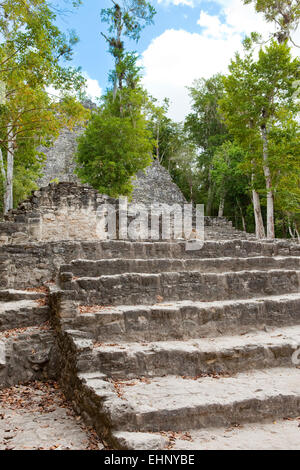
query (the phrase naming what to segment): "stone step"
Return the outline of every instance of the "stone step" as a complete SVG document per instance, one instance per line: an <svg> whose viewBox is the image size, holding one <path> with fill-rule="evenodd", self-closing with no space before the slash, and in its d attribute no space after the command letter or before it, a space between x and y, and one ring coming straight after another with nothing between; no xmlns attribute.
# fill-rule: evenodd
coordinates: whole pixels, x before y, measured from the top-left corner
<svg viewBox="0 0 300 470"><path fill-rule="evenodd" d="M235 301L229 300L225 301L203 302L183 301L179 302L161 303L152 306L146 305L121 306L102 308L95 306L85 309L74 318L63 320L66 328L74 328L88 333L89 337L96 341L106 342L131 341L150 341L175 340L206 337L244 333L269 327L300 325L300 293L286 295L263 297Z"/></svg>
<svg viewBox="0 0 300 470"><path fill-rule="evenodd" d="M189 430L185 432L170 435L171 438L168 448L175 450L279 450L300 450L299 428L300 420L296 418L294 419L265 421L261 423L255 423L219 428L212 428L197 430ZM119 432L116 437L120 437L120 443L123 441L129 448L133 449L143 448L142 438L148 433L124 433ZM162 436L166 439L170 436L168 435L153 434L153 440L156 436L156 441L158 446ZM162 441L160 449L164 448L164 444Z"/></svg>
<svg viewBox="0 0 300 470"><path fill-rule="evenodd" d="M193 271L217 273L223 272L249 270L290 269L300 269L300 257L279 257L259 256L261 257L239 258L234 258L230 257L226 258L182 259L155 258L153 259L129 259L121 258L105 260L86 260L80 259L72 261L69 265L62 265L60 268L60 274L67 272L71 272L74 277L81 276L96 277L102 275L112 275L124 273L146 273L169 272Z"/></svg>
<svg viewBox="0 0 300 470"><path fill-rule="evenodd" d="M102 411L113 429L120 431L147 432L174 431L212 427L230 426L234 424L252 423L267 419L292 418L299 416L300 412L300 370L294 367L257 370L240 373L233 377L216 378L210 377L192 379L175 376L157 377L150 379L144 379L109 383L93 374L89 373L80 375L86 395L96 403L104 403Z"/></svg>
<svg viewBox="0 0 300 470"><path fill-rule="evenodd" d="M37 290L20 290L10 289L0 290L0 301L5 302L24 300L31 300L44 298L46 297L46 293L41 291L37 288Z"/></svg>
<svg viewBox="0 0 300 470"><path fill-rule="evenodd" d="M178 272L168 272L157 274L131 273L107 276L74 278L70 277L61 278L60 287L69 291L70 296L88 305L127 305L154 304L158 301L196 300L198 301L221 300L253 298L262 295L271 295L293 293L300 293L300 270L278 270L258 271L246 271L218 273Z"/></svg>
<svg viewBox="0 0 300 470"><path fill-rule="evenodd" d="M89 357L85 354L77 365L81 371L95 371L99 370L108 377L121 380L140 377L149 377L171 375L189 376L194 377L207 374L232 374L252 369L271 368L283 366L292 366L292 355L300 346L300 325L296 326L271 330L267 332L258 332L240 336L225 336L217 338L201 339L195 339L183 341L166 341L147 343L98 343L93 349Z"/></svg>
<svg viewBox="0 0 300 470"><path fill-rule="evenodd" d="M22 328L30 326L40 325L46 322L50 317L50 308L46 305L39 305L39 302L34 300L17 300L6 302L0 301L0 331L8 330L16 328ZM44 301L44 297L40 300Z"/></svg>
<svg viewBox="0 0 300 470"><path fill-rule="evenodd" d="M187 451L202 450L296 450L300 450L299 430L300 418L291 418L280 420L268 420L261 423L255 423L197 430L190 429L179 432L150 433L118 431L113 434L119 448L130 450L164 450L162 449ZM183 455L183 461L184 463L187 455ZM153 454L153 463L155 463L155 457ZM157 457L161 460L161 455Z"/></svg>
<svg viewBox="0 0 300 470"><path fill-rule="evenodd" d="M160 434L151 433L133 432L124 432L121 431L113 433L113 440L118 449L127 450L159 450L166 449L169 443L168 437Z"/></svg>
<svg viewBox="0 0 300 470"><path fill-rule="evenodd" d="M201 258L232 257L271 256L300 256L300 245L286 241L275 241L271 243L264 241L250 241L237 239L235 240L225 240L219 241L205 240L203 246L200 250L187 250L187 244L183 241L178 241L168 242L162 241L134 242L117 240L105 241L96 243L86 242L81 242L81 250L85 254L84 258L89 259L132 258L142 259L161 258L177 258L181 259L186 258Z"/></svg>

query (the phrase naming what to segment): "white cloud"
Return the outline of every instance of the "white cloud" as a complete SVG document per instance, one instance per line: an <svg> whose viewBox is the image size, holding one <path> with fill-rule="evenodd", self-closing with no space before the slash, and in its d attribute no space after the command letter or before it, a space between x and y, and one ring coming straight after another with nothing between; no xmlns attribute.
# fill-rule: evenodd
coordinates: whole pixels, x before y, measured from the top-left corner
<svg viewBox="0 0 300 470"><path fill-rule="evenodd" d="M274 29L273 25L265 22L263 14L257 13L254 8L253 4L248 5L244 5L241 0L218 0L224 7L224 13L226 20L226 24L230 27L236 32L248 34L254 31L260 32L262 34L267 34L275 30Z"/></svg>
<svg viewBox="0 0 300 470"><path fill-rule="evenodd" d="M255 30L267 38L274 30L274 26L265 22L262 14L257 14L252 5L243 5L242 0L214 0L222 7L219 15L209 15L206 11L201 11L197 23L203 30L199 29L199 33L190 33L184 30L169 29L153 40L142 56L142 63L145 71L144 84L151 94L160 100L166 97L171 100L170 117L176 120L183 120L190 108L190 101L186 87L191 85L194 79L203 77L207 78L219 72L226 73L228 66L236 51L242 51L242 38ZM159 2L179 4L189 0L159 0ZM296 42L300 43L300 28L294 37ZM191 0L192 4L196 4L197 0ZM295 49L295 55L300 52Z"/></svg>
<svg viewBox="0 0 300 470"><path fill-rule="evenodd" d="M182 5L185 6L194 7L195 5L195 1L193 0L158 0L158 4L161 4L168 5L172 4L176 6Z"/></svg>
<svg viewBox="0 0 300 470"><path fill-rule="evenodd" d="M86 86L87 84L86 92L89 97L94 101L101 96L102 92L102 90L97 80L96 79L92 79L85 73L84 75L86 79Z"/></svg>
<svg viewBox="0 0 300 470"><path fill-rule="evenodd" d="M221 72L225 72L230 60L233 56L235 51L241 48L241 39L239 34L232 34L229 38L223 39L217 39L208 37L204 35L189 32L182 30L175 30L171 29L166 31L160 36L153 40L147 50L143 53L142 60L145 71L144 84L151 94L160 100L167 96L171 101L170 112L170 116L177 121L183 120L185 115L189 112L190 105L190 101L186 87L191 85L194 79L202 77L207 78L216 73Z"/></svg>
<svg viewBox="0 0 300 470"><path fill-rule="evenodd" d="M231 34L231 30L226 24L222 24L219 17L217 16L210 15L203 11L201 11L199 21L198 19L197 24L203 28L204 28L204 30L203 35L216 38L219 38L225 35Z"/></svg>
<svg viewBox="0 0 300 470"><path fill-rule="evenodd" d="M83 75L86 80L86 92L88 96L91 100L95 102L102 94L102 90L97 80L93 79L91 79L87 73L83 71ZM49 95L55 100L55 99L59 99L61 95L61 91L56 89L51 85L46 90Z"/></svg>
<svg viewBox="0 0 300 470"><path fill-rule="evenodd" d="M260 32L264 37L274 31L274 25L266 23L262 14L258 14L255 10L253 5L244 5L241 0L218 0L218 3L223 7L219 16L212 16L201 10L199 21L197 22L201 27L205 28L203 34L209 35L213 37L219 37L222 35L231 35L236 33L242 35L248 35L253 31ZM222 23L220 17L224 18Z"/></svg>

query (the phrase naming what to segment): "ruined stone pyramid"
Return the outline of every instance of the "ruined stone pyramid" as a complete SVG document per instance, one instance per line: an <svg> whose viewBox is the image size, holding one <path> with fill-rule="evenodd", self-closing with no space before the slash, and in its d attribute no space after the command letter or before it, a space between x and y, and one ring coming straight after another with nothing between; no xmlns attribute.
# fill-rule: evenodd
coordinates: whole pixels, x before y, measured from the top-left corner
<svg viewBox="0 0 300 470"><path fill-rule="evenodd" d="M98 240L96 226L98 205L113 201L94 190L70 181L41 188L0 223L0 388L36 380L59 380L67 398L86 423L93 426L110 449L299 448L300 380L300 246L288 240L262 241L247 239L248 235L237 231L224 219L207 219L203 249L187 251L185 242L176 240L162 241ZM145 189L135 191L137 200L145 194L149 178L141 175ZM170 200L182 197L174 190L163 195ZM155 177L156 167L150 170Z"/></svg>
<svg viewBox="0 0 300 470"><path fill-rule="evenodd" d="M83 132L82 128L72 131L65 129L62 131L52 147L50 148L44 147L40 149L46 154L46 159L43 171L44 175L38 182L39 186L44 187L54 180L59 182L80 183L74 172L75 168L74 155L77 148L77 137ZM134 180L134 190L132 200L133 203L144 203L149 204L157 201L168 204L179 203L181 204L187 202L177 185L173 182L169 173L156 159L152 164L144 171L139 171Z"/></svg>
<svg viewBox="0 0 300 470"><path fill-rule="evenodd" d="M186 251L184 241L100 241L77 228L88 207L91 220L93 204L101 202L101 197L91 190L67 183L51 186L37 193L5 225L29 227L31 218L40 221L33 223L24 241L21 237L3 240L0 249L0 387L36 380L59 379L67 397L86 423L92 424L109 448L118 449L206 448L211 436L210 448L239 447L244 434L244 448L251 448L252 442L259 448L288 447L299 437L298 420L300 409L300 246L287 241L261 242L238 238L228 239L226 230L220 240L206 240L201 250ZM34 238L41 220L43 229L41 239ZM224 445L222 438L228 431L229 438ZM279 435L274 436L275 420Z"/></svg>

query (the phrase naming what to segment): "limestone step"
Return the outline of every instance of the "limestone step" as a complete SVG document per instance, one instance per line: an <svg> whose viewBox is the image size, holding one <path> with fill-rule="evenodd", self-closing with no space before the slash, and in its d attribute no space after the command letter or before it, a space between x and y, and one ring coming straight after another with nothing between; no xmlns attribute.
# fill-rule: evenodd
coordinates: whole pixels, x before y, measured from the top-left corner
<svg viewBox="0 0 300 470"><path fill-rule="evenodd" d="M95 277L69 278L62 280L59 287L70 291L70 295L88 305L96 304L103 305L154 304L158 301L197 300L201 301L251 298L263 295L273 295L300 292L300 270L272 270L266 271L254 270L252 271L245 271L218 273L181 272L168 272L156 274L134 273Z"/></svg>
<svg viewBox="0 0 300 470"><path fill-rule="evenodd" d="M300 450L299 428L300 420L296 418L294 419L265 421L261 423L254 423L237 426L233 426L218 428L212 428L197 430L189 430L185 432L168 434L162 436L158 434L151 435L156 438L157 446L163 436L166 440L170 435L169 446L172 450L277 450ZM142 440L145 433L120 433L120 444L122 441L127 444L127 448L136 449L143 448ZM165 445L162 442L160 449Z"/></svg>
<svg viewBox="0 0 300 470"><path fill-rule="evenodd" d="M10 289L6 289L4 290L0 290L0 301L6 301L4 302L23 300L31 300L45 298L46 296L45 292L40 291L39 289L35 290L20 290Z"/></svg>
<svg viewBox="0 0 300 470"><path fill-rule="evenodd" d="M118 447L129 450L161 450L165 449L186 451L201 450L300 450L299 430L300 418L290 418L283 420L265 420L261 423L255 423L215 428L211 428L196 430L190 429L179 432L145 433L139 432L115 432L114 437L117 442ZM183 461L185 463L186 455L182 454ZM155 463L155 457L153 454L153 463ZM157 457L161 460L161 455Z"/></svg>
<svg viewBox="0 0 300 470"><path fill-rule="evenodd" d="M274 329L267 332L258 332L237 336L225 336L217 338L207 338L182 341L166 341L146 343L105 343L97 344L91 352L90 358L85 355L78 364L79 369L83 371L101 370L106 376L122 380L132 378L171 375L189 376L194 377L206 374L231 374L254 368L258 369L293 365L292 358L294 352L300 348L300 326L294 326L285 328Z"/></svg>
<svg viewBox="0 0 300 470"><path fill-rule="evenodd" d="M113 434L113 439L118 449L127 450L161 450L167 448L169 442L168 438L160 434L151 433L131 432L124 432L120 431Z"/></svg>
<svg viewBox="0 0 300 470"><path fill-rule="evenodd" d="M205 240L203 246L200 250L187 250L187 244L183 241L175 241L171 242L161 241L135 242L115 240L99 242L98 244L90 242L82 242L81 251L85 254L84 258L89 259L134 258L141 259L156 258L177 258L181 259L186 258L190 259L193 258L239 257L264 256L300 256L300 245L286 241L275 241L271 243L264 241L251 241L235 239L236 240L229 240L215 241Z"/></svg>
<svg viewBox="0 0 300 470"><path fill-rule="evenodd" d="M232 334L245 333L270 327L300 325L300 293L283 295L263 297L235 301L231 300L208 302L199 302L187 301L164 303L160 303L152 306L146 305L121 306L102 308L95 306L84 310L71 320L63 319L66 328L74 328L88 333L89 337L97 341L105 342L132 341L154 341L208 337Z"/></svg>
<svg viewBox="0 0 300 470"><path fill-rule="evenodd" d="M145 432L172 431L180 431L188 429L198 429L215 426L217 427L256 422L266 419L274 419L296 417L300 415L300 370L294 367L258 370L240 373L233 377L216 378L210 377L192 379L175 376L157 377L150 379L145 379L108 383L101 378L97 378L97 374L80 374L87 396L96 403L104 403L102 411L110 422L113 429L121 431Z"/></svg>
<svg viewBox="0 0 300 470"><path fill-rule="evenodd" d="M39 305L39 302L34 300L16 300L6 302L0 301L0 331L8 330L16 328L20 328L37 325L40 325L46 322L50 317L50 308L46 305Z"/></svg>
<svg viewBox="0 0 300 470"><path fill-rule="evenodd" d="M300 269L300 257L291 256L287 258L282 256L279 257L261 256L260 257L240 258L226 257L228 258L178 259L159 258L149 259L130 259L122 258L103 260L86 260L80 259L72 261L69 265L62 265L60 268L60 274L67 272L71 272L74 277L79 276L83 276L96 277L102 275L111 275L125 273L147 273L188 271L211 272L237 271L248 270L290 269Z"/></svg>

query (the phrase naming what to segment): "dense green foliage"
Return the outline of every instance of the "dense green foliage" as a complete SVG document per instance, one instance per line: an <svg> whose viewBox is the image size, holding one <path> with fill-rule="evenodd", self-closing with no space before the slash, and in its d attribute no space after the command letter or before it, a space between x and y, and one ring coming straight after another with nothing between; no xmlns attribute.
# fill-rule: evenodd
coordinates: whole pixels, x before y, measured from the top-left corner
<svg viewBox="0 0 300 470"><path fill-rule="evenodd" d="M3 0L0 5L0 74L2 93L2 100L0 106L0 168L2 179L3 203L5 212L10 209L35 186L34 182L40 174L42 158L37 149L40 144L50 144L52 138L57 137L61 128L67 125L71 127L87 118L87 114L71 92L81 91L84 81L78 70L66 66L63 61L71 60L73 46L77 41L76 35L72 32L68 38L60 32L55 23L56 16L49 2L45 0L14 0ZM58 102L53 102L46 89L50 84L63 91L64 97Z"/></svg>
<svg viewBox="0 0 300 470"><path fill-rule="evenodd" d="M224 214L231 218L237 227L246 227L250 232L255 229L252 195L253 190L257 193L262 209L262 215L269 235L272 239L272 229L276 229L276 236L286 236L292 231L299 228L299 209L300 205L299 192L300 163L299 140L299 121L296 116L299 111L299 103L295 97L294 83L299 77L300 64L298 59L292 59L289 47L286 42L280 43L273 41L268 45L260 48L258 57L255 56L251 40L247 39L245 43L245 52L243 56L237 55L230 65L228 76L217 76L210 79L197 81L190 90L192 101L192 113L186 117L185 127L199 150L196 160L195 178L203 192L197 193L205 203L207 214L222 214L224 204Z"/></svg>
<svg viewBox="0 0 300 470"><path fill-rule="evenodd" d="M133 90L130 95L127 106L123 95L121 116L118 104L109 102L110 95L106 96L106 100L98 112L94 113L83 135L79 139L77 162L77 174L83 182L89 183L100 192L115 197L120 195L129 196L132 191L132 178L138 171L143 169L150 164L152 147L151 134L147 129L144 114L137 108L133 116L132 105L134 99L133 94L139 98L142 92L138 90Z"/></svg>

